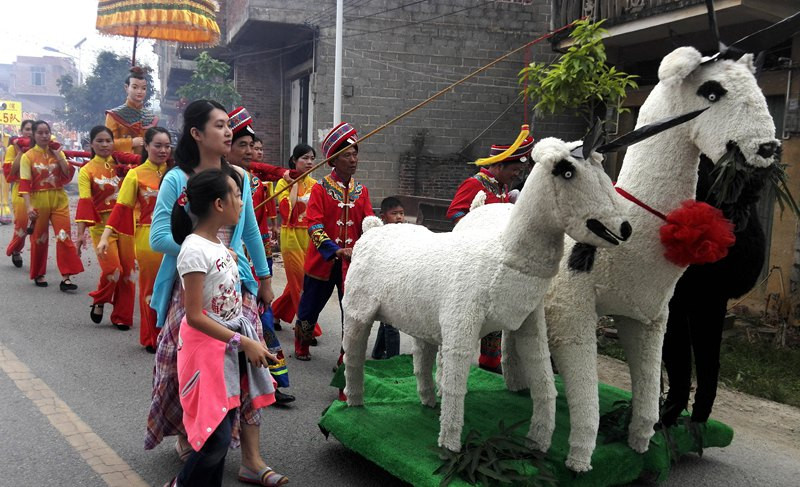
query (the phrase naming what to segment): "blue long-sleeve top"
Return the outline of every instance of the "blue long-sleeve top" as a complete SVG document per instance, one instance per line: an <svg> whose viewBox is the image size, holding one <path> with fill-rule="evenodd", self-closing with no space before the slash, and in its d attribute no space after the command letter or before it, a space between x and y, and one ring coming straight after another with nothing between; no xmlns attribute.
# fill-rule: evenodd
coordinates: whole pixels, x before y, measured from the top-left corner
<svg viewBox="0 0 800 487"><path fill-rule="evenodd" d="M160 187L152 218L150 237L150 245L153 250L164 254L154 285L150 305L157 313L157 327L161 328L165 321L177 272L177 257L180 251L180 245L173 240L171 225L171 215L174 204L185 189L188 176L181 170L176 168L167 172ZM243 203L239 221L235 227L231 239L230 247L237 253L240 280L245 289L253 295L257 295L258 283L253 276L248 259L244 251L245 245L257 275L261 277L271 276L268 266L264 247L253 206L249 173L244 173L244 182L242 192Z"/></svg>

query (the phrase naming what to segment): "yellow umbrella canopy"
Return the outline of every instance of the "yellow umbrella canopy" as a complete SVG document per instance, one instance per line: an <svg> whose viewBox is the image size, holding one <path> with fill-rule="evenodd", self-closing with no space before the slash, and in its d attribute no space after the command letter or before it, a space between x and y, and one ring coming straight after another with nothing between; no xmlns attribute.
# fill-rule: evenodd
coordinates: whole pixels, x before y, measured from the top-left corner
<svg viewBox="0 0 800 487"><path fill-rule="evenodd" d="M219 9L218 2L211 0L99 0L96 27L101 33L134 37L142 37L189 44L195 47L213 47L219 42L220 32L216 19L216 13Z"/></svg>

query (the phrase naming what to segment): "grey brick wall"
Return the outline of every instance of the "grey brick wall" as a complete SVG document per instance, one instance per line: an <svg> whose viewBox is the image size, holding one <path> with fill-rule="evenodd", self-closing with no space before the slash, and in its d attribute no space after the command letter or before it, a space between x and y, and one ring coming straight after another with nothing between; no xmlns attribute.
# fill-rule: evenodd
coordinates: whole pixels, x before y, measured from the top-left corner
<svg viewBox="0 0 800 487"><path fill-rule="evenodd" d="M480 3L473 0L445 0L418 4L360 19L398 6L398 1L374 0L360 7L345 11L343 84L346 95L342 101L342 118L354 125L362 136L484 64L544 33L550 28L550 1L544 0L525 2L496 2L471 9ZM524 64L526 54L518 53L371 138L360 146L360 165L358 178L367 184L374 200L402 192L450 199L458 184L476 170L462 154L478 157L485 155L492 143L512 143L524 118L522 103L515 104L494 126L472 144L471 151L467 146L515 100L520 90L516 76ZM297 63L303 60L276 58L274 54L247 57L247 64L235 61L236 84L254 118L256 131L266 136L271 161L283 161L289 156L288 91L281 83L281 73L288 63ZM316 75L311 79L314 98L314 118L313 145L319 149L321 136L333 125L333 85L335 17L332 12L328 18L314 19L320 33L315 48ZM532 121L534 136L538 139L554 135L570 139L579 138L582 126L568 116ZM555 57L546 41L532 48L527 60L548 61ZM415 154L412 138L422 130L426 131L424 154ZM250 5L259 4L258 16L269 16L268 1L252 0ZM320 11L320 3L335 5L330 1L314 3L314 11ZM280 131L272 123L283 120ZM287 94L281 107L279 93Z"/></svg>

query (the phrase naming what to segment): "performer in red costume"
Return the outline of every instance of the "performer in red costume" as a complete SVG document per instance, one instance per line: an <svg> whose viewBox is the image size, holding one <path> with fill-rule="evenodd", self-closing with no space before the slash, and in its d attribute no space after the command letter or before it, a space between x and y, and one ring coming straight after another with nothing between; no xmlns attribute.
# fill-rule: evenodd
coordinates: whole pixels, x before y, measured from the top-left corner
<svg viewBox="0 0 800 487"><path fill-rule="evenodd" d="M309 347L313 338L314 327L320 313L336 286L340 305L343 294L345 278L353 247L362 232L362 221L367 216L374 215L367 188L353 178L358 166L357 132L350 124L343 122L331 130L321 144L326 159L344 148L346 149L328 163L334 168L331 174L318 181L312 188L307 207L306 216L311 242L308 247L304 266L305 274L302 294L297 313L297 321L295 327L295 357L299 360L310 360Z"/></svg>
<svg viewBox="0 0 800 487"><path fill-rule="evenodd" d="M468 213L475 196L481 191L486 194L486 204L511 202L508 189L518 179L530 162L530 153L534 144L533 138L529 136L512 154L503 159L498 161L496 157L509 149L510 145L492 145L490 155L485 164L480 160L474 163L480 167L480 171L463 182L459 186L446 214L447 218L455 223ZM481 351L479 362L481 368L495 372L501 372L501 332L494 332L481 339Z"/></svg>

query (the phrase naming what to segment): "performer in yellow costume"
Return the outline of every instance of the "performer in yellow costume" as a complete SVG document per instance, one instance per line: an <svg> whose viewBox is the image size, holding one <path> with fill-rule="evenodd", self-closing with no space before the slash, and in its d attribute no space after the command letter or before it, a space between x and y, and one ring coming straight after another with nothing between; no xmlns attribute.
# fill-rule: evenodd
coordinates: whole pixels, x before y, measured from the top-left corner
<svg viewBox="0 0 800 487"><path fill-rule="evenodd" d="M140 152L144 142L143 136L148 129L157 125L158 120L151 111L144 107L144 103L147 93L147 82L144 70L136 65L131 70L125 82L126 100L125 104L106 111L105 126L110 129L114 137L114 150L122 152Z"/></svg>
<svg viewBox="0 0 800 487"><path fill-rule="evenodd" d="M33 137L35 145L22 156L20 166L19 194L23 197L29 219L34 221L31 238L31 255L30 276L38 287L44 287L48 285L45 279L47 264L49 223L52 223L56 237L56 262L62 277L60 291L74 291L78 286L71 282L70 276L83 272L84 269L71 236L68 196L62 187L71 181L75 170L66 160L63 152L57 148L57 143L51 143L51 131L48 122L38 120L32 124Z"/></svg>
<svg viewBox="0 0 800 487"><path fill-rule="evenodd" d="M105 254L110 247L110 240L115 233L121 236L133 236L135 243L135 252L139 271L140 344L150 353L155 353L158 330L156 326L156 311L150 307L150 301L156 276L162 260L163 255L152 250L149 243L151 219L162 177L167 170L167 161L171 152L171 139L168 131L161 127L152 127L144 135L144 147L148 158L144 163L128 172L121 186L117 200L97 248L98 255ZM138 220L134 215L138 209Z"/></svg>
<svg viewBox="0 0 800 487"><path fill-rule="evenodd" d="M78 179L80 197L76 214L78 252L84 247L84 238L86 226L90 227L90 233L94 248L98 244L110 214L115 205L121 179L116 161L111 156L114 140L110 130L104 126L95 126L90 132L90 142L92 150L92 159L80 169ZM89 294L93 301L90 312L90 319L97 324L102 321L104 304L112 304L114 309L111 315L111 323L120 330L129 330L133 324L133 302L135 298L135 287L133 274L135 257L132 237L121 235L115 237L108 253L97 254L101 272L97 289Z"/></svg>
<svg viewBox="0 0 800 487"><path fill-rule="evenodd" d="M308 224L306 220L306 205L311 192L311 188L317 183L311 176L306 176L303 180L298 182L291 188L278 194L279 208L281 216L280 248L287 280L287 284L282 295L272 303L272 307L276 325L281 321L288 323L293 323L300 300L300 295L303 289L305 255L309 244ZM297 170L302 173L314 166L315 152L313 148L305 144L300 144L294 148L290 166L294 164ZM282 180L277 183L275 191L279 192L287 186L287 181ZM321 336L321 329L316 324L314 336Z"/></svg>
<svg viewBox="0 0 800 487"><path fill-rule="evenodd" d="M7 256L11 256L13 264L19 268L23 264L21 255L27 234L26 230L28 223L25 202L19 194L19 172L22 155L26 149L22 149L17 138L12 138L7 149L4 160L3 171L6 180L11 186L11 192L14 228L11 241L8 246L6 252ZM20 127L20 136L26 138L31 142L33 120L23 120ZM33 144L29 143L28 147Z"/></svg>

